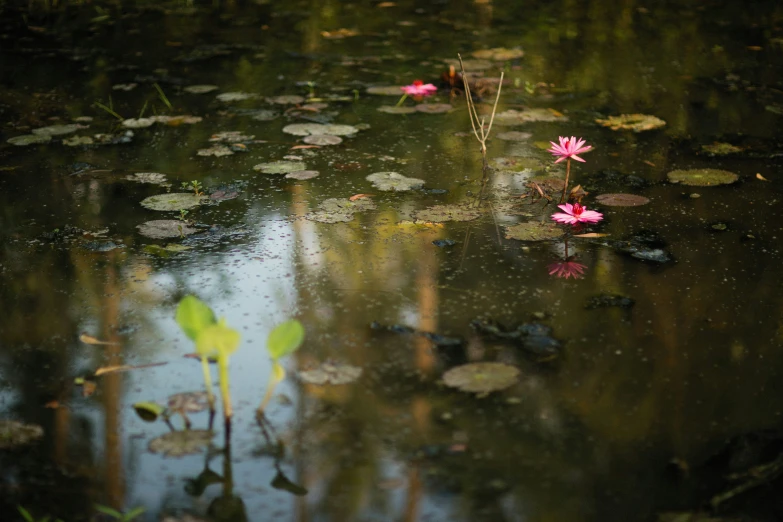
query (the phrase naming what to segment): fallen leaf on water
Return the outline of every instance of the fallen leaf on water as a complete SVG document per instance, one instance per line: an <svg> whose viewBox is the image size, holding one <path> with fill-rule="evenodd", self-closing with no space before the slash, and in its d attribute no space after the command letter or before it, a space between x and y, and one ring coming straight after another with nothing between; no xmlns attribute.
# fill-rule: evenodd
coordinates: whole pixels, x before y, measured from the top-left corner
<svg viewBox="0 0 783 522"><path fill-rule="evenodd" d="M79 338L80 341L86 344L97 345L116 345L120 343L112 342L102 341L85 333L82 333Z"/></svg>
<svg viewBox="0 0 783 522"><path fill-rule="evenodd" d="M748 46L746 47L748 50L755 51L760 51L764 49L760 46Z"/></svg>
<svg viewBox="0 0 783 522"><path fill-rule="evenodd" d="M160 362L156 363L153 363L141 365L119 365L103 367L97 369L94 376L106 375L104 374L123 372L133 370L165 365L168 362Z"/></svg>
<svg viewBox="0 0 783 522"><path fill-rule="evenodd" d="M759 173L757 173L756 176L757 179L764 181L770 181L764 177Z"/></svg>
<svg viewBox="0 0 783 522"><path fill-rule="evenodd" d="M43 406L46 408L53 409L57 409L61 406L60 405L59 401L55 400L53 400L48 402Z"/></svg>
<svg viewBox="0 0 783 522"><path fill-rule="evenodd" d="M648 160L643 160L644 163L650 166L655 167L657 166L652 162Z"/></svg>
<svg viewBox="0 0 783 522"><path fill-rule="evenodd" d="M359 33L357 30L342 28L334 31L321 31L321 36L328 39L340 39L344 38L358 35Z"/></svg>
<svg viewBox="0 0 783 522"><path fill-rule="evenodd" d="M292 146L290 150L306 149L321 148L320 146L316 145L294 145L296 146Z"/></svg>
<svg viewBox="0 0 783 522"><path fill-rule="evenodd" d="M358 194L354 195L349 198L349 201L355 201L359 199L371 197L374 195L372 194L365 194L361 193L363 194Z"/></svg>
<svg viewBox="0 0 783 522"><path fill-rule="evenodd" d="M586 233L584 234L574 235L571 237L586 238L597 238L609 236L611 234L601 233Z"/></svg>

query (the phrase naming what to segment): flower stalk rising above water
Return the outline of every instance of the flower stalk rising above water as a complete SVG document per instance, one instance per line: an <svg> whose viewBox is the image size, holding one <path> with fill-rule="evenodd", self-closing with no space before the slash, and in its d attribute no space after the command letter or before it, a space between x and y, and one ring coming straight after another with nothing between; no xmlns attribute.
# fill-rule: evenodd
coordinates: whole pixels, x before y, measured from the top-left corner
<svg viewBox="0 0 783 522"><path fill-rule="evenodd" d="M432 95L436 93L438 89L436 86L430 83L425 84L420 80L415 80L413 84L401 87L404 94L396 105L400 106L409 95L415 98L420 98Z"/></svg>
<svg viewBox="0 0 783 522"><path fill-rule="evenodd" d="M565 183L561 199L561 203L565 202L568 188L570 171L570 160L573 159L580 162L586 162L578 154L590 151L592 146L587 145L584 139L573 137L565 137L559 136L559 144L555 144L554 142L550 142L553 147L547 150L559 159L554 162L557 163L566 160L567 164Z"/></svg>
<svg viewBox="0 0 783 522"><path fill-rule="evenodd" d="M587 208L577 203L572 204L568 203L558 205L558 207L565 212L557 212L551 216L554 221L565 224L575 225L579 223L597 223L603 219L603 214L596 211L587 210Z"/></svg>

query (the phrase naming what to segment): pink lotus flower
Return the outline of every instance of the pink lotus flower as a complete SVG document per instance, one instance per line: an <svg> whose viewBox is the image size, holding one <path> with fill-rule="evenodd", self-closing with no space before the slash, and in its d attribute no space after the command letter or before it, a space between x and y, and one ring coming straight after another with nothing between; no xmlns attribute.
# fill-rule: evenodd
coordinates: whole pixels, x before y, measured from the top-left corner
<svg viewBox="0 0 783 522"><path fill-rule="evenodd" d="M433 94L437 92L438 88L431 83L425 84L420 80L415 80L413 84L401 87L401 88L405 95L416 96L428 96Z"/></svg>
<svg viewBox="0 0 783 522"><path fill-rule="evenodd" d="M590 211L578 203L572 204L568 203L557 206L565 212L563 213L556 213L551 216L553 220L561 223L574 225L580 223L597 223L603 219L603 214L595 211Z"/></svg>
<svg viewBox="0 0 783 522"><path fill-rule="evenodd" d="M586 161L576 155L591 150L593 146L585 146L585 140L574 137L569 138L565 137L559 137L560 144L558 145L551 141L552 148L547 151L558 157L555 163L558 163L566 159L573 159L577 161L584 162Z"/></svg>
<svg viewBox="0 0 783 522"><path fill-rule="evenodd" d="M566 260L566 261L555 263L548 266L549 275L554 275L557 277L565 278L567 279L571 277L575 279L580 279L584 277L584 272L587 266L574 261Z"/></svg>

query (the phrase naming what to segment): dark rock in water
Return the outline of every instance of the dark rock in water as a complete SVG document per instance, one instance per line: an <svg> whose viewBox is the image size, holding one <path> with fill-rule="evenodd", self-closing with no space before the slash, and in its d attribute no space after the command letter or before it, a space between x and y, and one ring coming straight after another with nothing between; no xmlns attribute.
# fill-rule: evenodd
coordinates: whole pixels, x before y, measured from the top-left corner
<svg viewBox="0 0 783 522"><path fill-rule="evenodd" d="M84 162L76 162L76 163L65 165L62 168L67 171L69 175L78 175L96 168L94 165Z"/></svg>
<svg viewBox="0 0 783 522"><path fill-rule="evenodd" d="M562 348L562 343L551 336L553 328L539 323L523 323L512 330L508 330L498 323L491 320L474 319L470 325L479 333L489 337L513 342L516 346L537 356L551 357L559 355Z"/></svg>
<svg viewBox="0 0 783 522"><path fill-rule="evenodd" d="M456 241L449 239L440 239L432 241L432 244L438 247L447 247L452 246L456 244Z"/></svg>
<svg viewBox="0 0 783 522"><path fill-rule="evenodd" d="M374 330L387 331L392 333L417 335L426 338L438 347L449 347L460 346L465 343L461 337L451 337L431 332L421 331L405 325L394 324L392 325L385 325L375 321L370 324L370 328Z"/></svg>
<svg viewBox="0 0 783 522"><path fill-rule="evenodd" d="M589 298L585 307L585 308L590 309L613 307L617 307L627 309L629 309L634 306L635 300L624 296L613 294L601 294L590 298Z"/></svg>
<svg viewBox="0 0 783 522"><path fill-rule="evenodd" d="M94 252L106 252L124 247L115 243L111 241L91 241L83 244L81 248Z"/></svg>
<svg viewBox="0 0 783 522"><path fill-rule="evenodd" d="M447 194L449 191L446 189L422 189L422 192L427 193L425 194L438 195Z"/></svg>
<svg viewBox="0 0 783 522"><path fill-rule="evenodd" d="M641 260L663 264L674 260L672 255L665 249L666 243L655 231L643 230L632 235L623 240L609 241L605 243L619 252Z"/></svg>

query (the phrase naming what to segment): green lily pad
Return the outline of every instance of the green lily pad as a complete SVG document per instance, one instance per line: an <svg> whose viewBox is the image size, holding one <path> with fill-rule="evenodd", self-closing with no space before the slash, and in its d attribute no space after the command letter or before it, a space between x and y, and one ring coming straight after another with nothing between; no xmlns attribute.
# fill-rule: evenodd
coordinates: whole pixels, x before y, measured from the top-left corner
<svg viewBox="0 0 783 522"><path fill-rule="evenodd" d="M443 382L448 386L467 392L484 394L509 388L517 382L520 371L515 367L506 364L493 362L479 362L458 366L447 371L443 376Z"/></svg>
<svg viewBox="0 0 783 522"><path fill-rule="evenodd" d="M89 136L73 136L75 137L67 138L62 140L62 144L66 146L85 146L92 145L95 143L93 138Z"/></svg>
<svg viewBox="0 0 783 522"><path fill-rule="evenodd" d="M197 151L197 156L208 156L221 157L235 154L228 146L222 145L215 145L205 149L201 149Z"/></svg>
<svg viewBox="0 0 783 522"><path fill-rule="evenodd" d="M534 222L533 221L506 227L506 239L515 239L525 241L540 241L560 238L563 234L563 230L554 224Z"/></svg>
<svg viewBox="0 0 783 522"><path fill-rule="evenodd" d="M650 200L645 197L632 194L616 193L610 193L608 194L602 194L596 197L596 202L609 206L639 206L647 204Z"/></svg>
<svg viewBox="0 0 783 522"><path fill-rule="evenodd" d="M311 170L303 170L301 171L297 171L288 173L285 177L289 179L302 180L306 180L314 178L320 175L319 171Z"/></svg>
<svg viewBox="0 0 783 522"><path fill-rule="evenodd" d="M0 420L0 449L7 449L21 446L42 438L44 434L43 427L33 424L26 424L13 420Z"/></svg>
<svg viewBox="0 0 783 522"><path fill-rule="evenodd" d="M140 172L138 173L134 173L125 177L125 179L136 182L141 183L153 184L162 185L167 185L168 181L166 175L161 173L147 172Z"/></svg>
<svg viewBox="0 0 783 522"><path fill-rule="evenodd" d="M733 183L738 180L738 176L732 172L716 169L690 169L686 170L675 170L668 173L667 177L670 182L691 186L713 186Z"/></svg>
<svg viewBox="0 0 783 522"><path fill-rule="evenodd" d="M195 207L201 204L204 198L203 196L197 196L192 193L168 193L148 197L140 202L142 206L151 210L164 211L178 211Z"/></svg>
<svg viewBox="0 0 783 522"><path fill-rule="evenodd" d="M234 102L241 101L258 98L260 96L256 93L238 92L229 92L217 95L217 99L222 102Z"/></svg>
<svg viewBox="0 0 783 522"><path fill-rule="evenodd" d="M153 220L144 223L136 227L141 235L155 239L174 238L189 235L197 232L197 229L189 226L184 222L180 220Z"/></svg>
<svg viewBox="0 0 783 522"><path fill-rule="evenodd" d="M568 121L568 118L557 111L545 108L533 108L520 111L512 109L507 110L496 114L494 122L499 125L504 126L518 125L533 122L563 122Z"/></svg>
<svg viewBox="0 0 783 522"><path fill-rule="evenodd" d="M487 49L475 51L472 54L473 57L478 59L500 61L506 61L521 58L525 53L520 49L510 49L499 47L500 48Z"/></svg>
<svg viewBox="0 0 783 522"><path fill-rule="evenodd" d="M315 145L320 146L328 146L337 145L343 142L342 138L333 135L323 134L314 135L306 136L302 141L307 144Z"/></svg>
<svg viewBox="0 0 783 522"><path fill-rule="evenodd" d="M350 222L354 217L354 213L376 209L375 203L368 198L364 198L353 201L346 199L332 198L324 201L320 204L318 210L307 215L306 219L319 222L326 223Z"/></svg>
<svg viewBox="0 0 783 522"><path fill-rule="evenodd" d="M389 96L394 96L401 97L403 93L402 86L374 86L366 89L366 94Z"/></svg>
<svg viewBox="0 0 783 522"><path fill-rule="evenodd" d="M595 119L596 123L614 130L630 130L634 132L640 132L660 128L666 125L665 121L655 116L642 114L627 114L616 116L610 116L606 119Z"/></svg>
<svg viewBox="0 0 783 522"><path fill-rule="evenodd" d="M270 103L285 105L296 105L301 104L305 102L305 98L299 95L279 95L281 96L269 97L266 100Z"/></svg>
<svg viewBox="0 0 783 522"><path fill-rule="evenodd" d="M703 145L701 148L702 151L711 155L727 155L741 152L745 149L728 143L716 142L708 145Z"/></svg>
<svg viewBox="0 0 783 522"><path fill-rule="evenodd" d="M302 171L306 169L306 164L298 161L275 161L277 162L264 163L253 166L253 170L259 171L265 174L287 174L293 172Z"/></svg>
<svg viewBox="0 0 783 522"><path fill-rule="evenodd" d="M202 453L211 443L214 433L209 430L185 430L179 431L169 432L150 441L148 448L152 453L161 453L166 457L181 457L187 455Z"/></svg>
<svg viewBox="0 0 783 522"><path fill-rule="evenodd" d="M215 85L202 84L204 85L197 85L187 86L182 89L186 92L193 94L204 94L212 92L219 89L219 87Z"/></svg>
<svg viewBox="0 0 783 522"><path fill-rule="evenodd" d="M300 136L319 135L345 136L355 134L359 131L356 127L348 125L332 124L304 123L302 124L292 124L288 125L282 129L284 133Z"/></svg>
<svg viewBox="0 0 783 522"><path fill-rule="evenodd" d="M527 132L512 131L508 131L497 134L497 138L506 141L512 141L519 142L526 141L532 137L532 134Z"/></svg>
<svg viewBox="0 0 783 522"><path fill-rule="evenodd" d="M7 140L8 143L18 146L26 146L30 145L37 144L47 143L51 141L51 135L40 135L30 134L28 135L22 135L13 137Z"/></svg>
<svg viewBox="0 0 783 522"><path fill-rule="evenodd" d="M380 172L369 175L365 178L381 191L409 191L423 186L425 181L420 179L407 177L396 172Z"/></svg>
<svg viewBox="0 0 783 522"><path fill-rule="evenodd" d="M390 114L409 114L416 113L417 109L415 107L405 106L394 106L384 105L377 108L377 111Z"/></svg>
<svg viewBox="0 0 783 522"><path fill-rule="evenodd" d="M171 395L167 401L167 406L171 411L191 413L195 413L203 411L208 408L208 393L201 391L195 392L184 392Z"/></svg>
<svg viewBox="0 0 783 522"><path fill-rule="evenodd" d="M476 220L482 214L478 209L457 205L436 205L426 209L420 210L414 213L416 220L428 222L467 221Z"/></svg>
<svg viewBox="0 0 783 522"><path fill-rule="evenodd" d="M88 128L88 126L77 124L66 124L64 125L56 125L33 129L31 132L36 135L43 136L54 136L68 134L75 132L78 130Z"/></svg>
<svg viewBox="0 0 783 522"><path fill-rule="evenodd" d="M497 65L486 59L464 59L463 61L464 67L466 72L476 72L488 70L494 67ZM460 62L456 59L443 60L449 65L453 65L458 72L460 69Z"/></svg>
<svg viewBox="0 0 783 522"><path fill-rule="evenodd" d="M301 371L297 374L301 380L309 384L322 385L328 384L335 385L342 385L350 383L358 379L363 372L362 368L343 363L327 362L322 363L318 368L310 370Z"/></svg>

